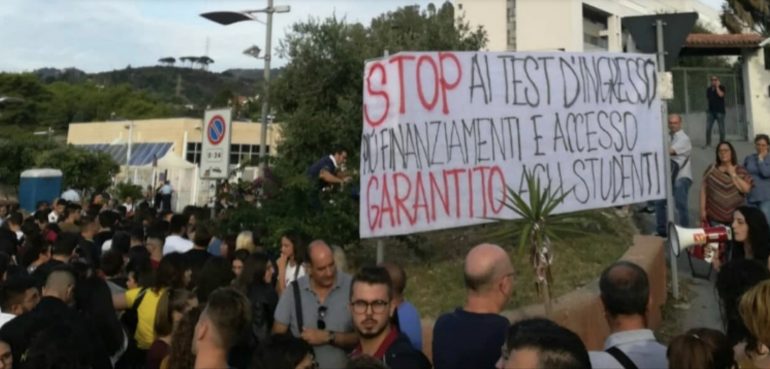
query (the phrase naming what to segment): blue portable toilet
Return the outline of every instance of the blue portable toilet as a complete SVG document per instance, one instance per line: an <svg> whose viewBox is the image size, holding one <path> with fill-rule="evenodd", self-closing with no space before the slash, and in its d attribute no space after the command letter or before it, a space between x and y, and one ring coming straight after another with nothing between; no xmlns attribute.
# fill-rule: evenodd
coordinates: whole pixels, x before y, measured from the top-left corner
<svg viewBox="0 0 770 369"><path fill-rule="evenodd" d="M37 202L42 201L46 201L50 203L60 195L62 182L62 172L57 169L42 168L40 169L29 169L22 172L20 176L19 193L19 203L21 208L29 212L35 212Z"/></svg>

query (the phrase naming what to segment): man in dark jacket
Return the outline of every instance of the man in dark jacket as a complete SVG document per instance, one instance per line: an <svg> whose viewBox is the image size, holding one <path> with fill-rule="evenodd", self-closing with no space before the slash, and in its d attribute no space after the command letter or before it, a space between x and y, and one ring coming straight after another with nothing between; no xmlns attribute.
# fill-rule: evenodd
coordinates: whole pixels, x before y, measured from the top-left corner
<svg viewBox="0 0 770 369"><path fill-rule="evenodd" d="M397 330L399 329L390 323L396 307L392 302L393 290L391 279L386 269L381 267L366 267L356 274L351 284L350 308L353 318L354 326L360 338L359 345L352 353L352 357L366 355L382 361L389 368L420 369L432 367L422 352L415 350L412 346L407 336Z"/></svg>
<svg viewBox="0 0 770 369"><path fill-rule="evenodd" d="M50 273L43 289L43 297L33 310L15 318L0 329L0 340L9 343L13 352L14 362L24 366L23 358L38 334L53 326L63 327L80 342L88 342L88 344L77 345L79 352L67 353L73 357L85 358L89 367L94 368L111 368L111 362L103 347L103 343L94 337L99 337L91 323L71 307L74 301L75 277L70 270L63 268L57 268Z"/></svg>

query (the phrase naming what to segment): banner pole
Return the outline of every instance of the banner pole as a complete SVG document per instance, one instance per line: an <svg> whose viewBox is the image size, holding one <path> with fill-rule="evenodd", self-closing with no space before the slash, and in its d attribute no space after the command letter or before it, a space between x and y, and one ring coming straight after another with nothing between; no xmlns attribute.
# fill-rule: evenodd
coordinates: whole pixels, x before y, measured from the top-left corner
<svg viewBox="0 0 770 369"><path fill-rule="evenodd" d="M384 241L381 237L377 240L376 249L376 261L378 265L384 262L385 260L385 248ZM383 53L383 57L388 59L389 55L389 52L386 48Z"/></svg>
<svg viewBox="0 0 770 369"><path fill-rule="evenodd" d="M662 133L664 145L665 175L666 190L667 218L668 222L674 221L674 204L672 182L671 174L670 149L671 142L667 130L668 109L665 101L661 101L661 115ZM657 19L655 24L656 28L658 69L659 73L665 73L665 63L664 32L664 23L662 19ZM669 260L671 274L672 294L675 300L679 298L679 287L677 258L672 247L666 247L669 251L670 255ZM665 244L669 245L668 239Z"/></svg>

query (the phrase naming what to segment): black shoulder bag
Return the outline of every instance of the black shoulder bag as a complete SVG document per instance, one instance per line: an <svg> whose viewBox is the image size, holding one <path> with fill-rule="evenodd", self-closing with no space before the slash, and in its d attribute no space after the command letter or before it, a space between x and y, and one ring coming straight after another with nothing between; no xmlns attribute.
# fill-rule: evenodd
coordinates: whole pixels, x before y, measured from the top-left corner
<svg viewBox="0 0 770 369"><path fill-rule="evenodd" d="M636 365L624 352L616 347L611 347L605 351L616 359L621 365L625 369L639 369Z"/></svg>
<svg viewBox="0 0 770 369"><path fill-rule="evenodd" d="M296 279L291 283L292 287L294 296L295 308L295 312L297 321L298 329L299 334L301 335L303 328L303 321L302 306L300 293L300 289L298 285L298 281Z"/></svg>
<svg viewBox="0 0 770 369"><path fill-rule="evenodd" d="M124 312L121 318L121 321L125 327L130 340L134 338L138 323L138 309L141 304L146 293L146 288L142 288L134 302L130 308Z"/></svg>

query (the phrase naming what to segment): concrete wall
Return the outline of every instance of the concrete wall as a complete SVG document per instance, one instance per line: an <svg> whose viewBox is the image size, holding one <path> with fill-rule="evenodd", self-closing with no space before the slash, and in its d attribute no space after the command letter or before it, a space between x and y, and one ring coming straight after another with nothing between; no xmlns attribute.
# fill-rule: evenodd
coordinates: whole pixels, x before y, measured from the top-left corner
<svg viewBox="0 0 770 369"><path fill-rule="evenodd" d="M566 51L583 51L582 1L577 0L544 1L540 0L516 0L516 23L517 51L549 51L562 49Z"/></svg>
<svg viewBox="0 0 770 369"><path fill-rule="evenodd" d="M620 24L620 17L653 14L660 12L685 12L694 11L699 13L699 19L715 32L723 32L718 11L699 0L515 0L516 16L516 50L525 51L557 50L562 49L568 51L584 51L582 15L583 4L590 6L608 14L607 31L609 51L621 51L623 46ZM489 39L487 51L507 51L507 0L453 0L458 15L464 13L465 19L474 28L481 24L487 32Z"/></svg>
<svg viewBox="0 0 770 369"><path fill-rule="evenodd" d="M591 284L555 299L551 319L579 335L589 350L602 350L604 341L609 334L609 328L605 319L602 305L599 297L598 280ZM650 289L652 304L647 317L649 327L654 330L662 324L662 314L661 309L667 300L667 269L663 239L657 237L637 235L634 239L634 243L620 259L636 263L646 270L650 281ZM513 322L530 317L539 317L545 315L543 305L532 305L513 311L507 311L502 314ZM428 357L432 357L433 320L423 319L423 350ZM531 286L520 286L517 288L531 288Z"/></svg>
<svg viewBox="0 0 770 369"><path fill-rule="evenodd" d="M770 86L770 75L769 71L765 70L763 51L761 49L756 51L746 51L743 56L744 63L743 70L743 76L744 90L748 124L749 128L748 135L751 140L755 135L761 133L770 134L770 96L767 91Z"/></svg>
<svg viewBox="0 0 770 369"><path fill-rule="evenodd" d="M487 33L488 40L485 51L508 51L507 34L507 4L506 0L458 0L454 2L456 11L455 15L464 15L464 21L468 22L472 29L476 29L479 25L483 26Z"/></svg>

